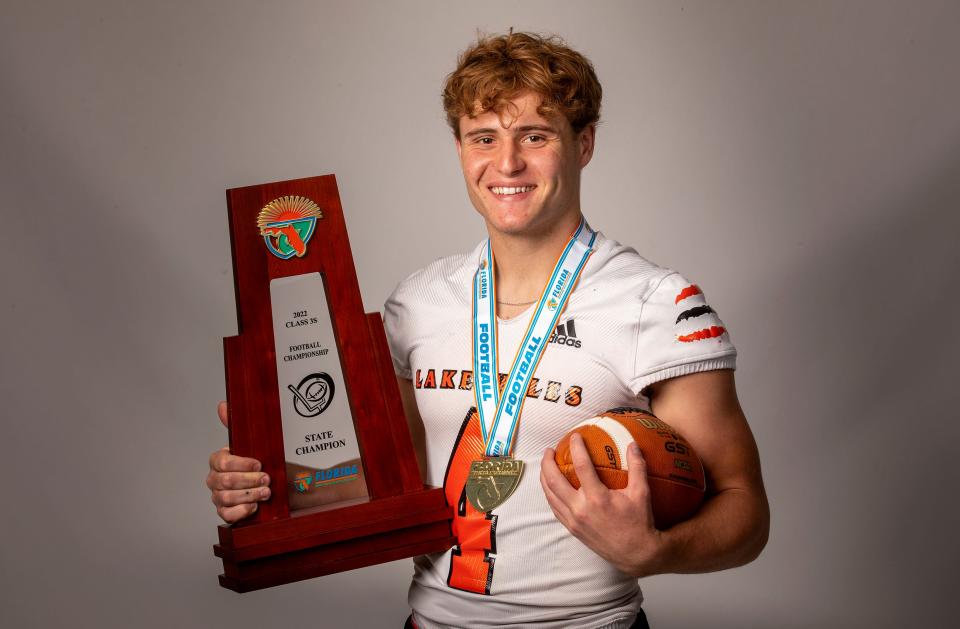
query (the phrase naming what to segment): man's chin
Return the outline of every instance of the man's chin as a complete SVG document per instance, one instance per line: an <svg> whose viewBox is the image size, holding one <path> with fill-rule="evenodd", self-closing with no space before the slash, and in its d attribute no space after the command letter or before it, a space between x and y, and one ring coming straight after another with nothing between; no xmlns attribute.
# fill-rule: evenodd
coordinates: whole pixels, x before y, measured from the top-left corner
<svg viewBox="0 0 960 629"><path fill-rule="evenodd" d="M491 232L495 231L502 234L512 236L519 236L531 234L535 231L532 219L528 216L498 215L486 215L486 221L487 229Z"/></svg>
<svg viewBox="0 0 960 629"><path fill-rule="evenodd" d="M529 238L552 237L557 229L561 229L565 231L565 236L569 236L566 230L573 229L568 223L576 224L580 217L578 212L576 216L549 216L541 214L513 213L496 212L484 214L484 217L488 233L492 234L496 233L511 237L524 237Z"/></svg>

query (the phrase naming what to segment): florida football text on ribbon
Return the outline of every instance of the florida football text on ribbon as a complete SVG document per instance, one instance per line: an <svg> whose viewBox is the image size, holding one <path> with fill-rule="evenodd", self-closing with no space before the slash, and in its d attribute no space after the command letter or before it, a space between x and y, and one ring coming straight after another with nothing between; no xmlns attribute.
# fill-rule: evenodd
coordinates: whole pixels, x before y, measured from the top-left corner
<svg viewBox="0 0 960 629"><path fill-rule="evenodd" d="M582 219L579 226L564 248L535 307L533 315L515 356L501 396L498 387L497 324L495 311L496 295L494 276L494 260L489 240L485 243L474 279L473 294L473 357L475 380L474 388L486 456L507 456L511 452L513 440L530 381L547 346L547 342L587 260L591 254L596 235Z"/></svg>

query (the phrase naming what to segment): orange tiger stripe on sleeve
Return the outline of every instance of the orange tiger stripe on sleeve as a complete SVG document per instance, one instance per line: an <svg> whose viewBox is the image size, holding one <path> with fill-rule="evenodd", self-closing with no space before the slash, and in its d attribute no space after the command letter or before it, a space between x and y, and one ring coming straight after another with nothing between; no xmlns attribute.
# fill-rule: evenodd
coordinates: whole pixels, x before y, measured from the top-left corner
<svg viewBox="0 0 960 629"><path fill-rule="evenodd" d="M678 336L678 340L682 342L690 342L719 337L726 331L724 327L720 326L712 326L709 328L704 329L688 334Z"/></svg>
<svg viewBox="0 0 960 629"><path fill-rule="evenodd" d="M696 284L692 284L682 289L680 293L676 296L675 301L676 304L685 299L689 297L697 295L702 294L702 292Z"/></svg>

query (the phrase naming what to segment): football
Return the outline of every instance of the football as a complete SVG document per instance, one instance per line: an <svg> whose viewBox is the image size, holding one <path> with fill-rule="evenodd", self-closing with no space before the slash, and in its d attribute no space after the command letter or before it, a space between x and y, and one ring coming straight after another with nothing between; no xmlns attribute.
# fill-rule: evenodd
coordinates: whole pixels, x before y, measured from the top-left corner
<svg viewBox="0 0 960 629"><path fill-rule="evenodd" d="M580 423L562 438L556 448L556 461L561 471L575 488L580 488L580 481L574 468L569 447L571 433L580 432L599 479L610 489L624 489L628 479L627 448L632 441L636 441L645 459L655 525L662 530L689 518L697 511L705 496L705 475L701 461L691 445L672 427L648 412L634 408L615 408Z"/></svg>

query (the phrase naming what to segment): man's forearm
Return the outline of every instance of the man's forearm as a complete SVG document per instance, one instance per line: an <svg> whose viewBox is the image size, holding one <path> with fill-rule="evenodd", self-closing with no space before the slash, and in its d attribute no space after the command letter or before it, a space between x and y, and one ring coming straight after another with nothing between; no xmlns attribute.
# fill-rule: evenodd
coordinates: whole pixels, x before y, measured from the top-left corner
<svg viewBox="0 0 960 629"><path fill-rule="evenodd" d="M661 545L655 557L647 561L638 561L632 573L639 577L668 573L699 573L716 571L744 565L757 557L766 543L769 530L769 510L764 493L732 488L709 497L696 516L661 533Z"/></svg>

